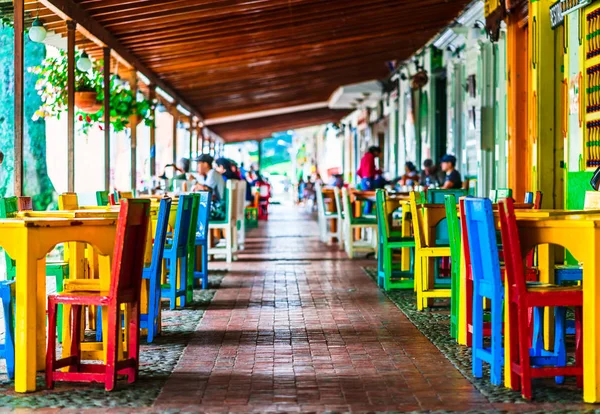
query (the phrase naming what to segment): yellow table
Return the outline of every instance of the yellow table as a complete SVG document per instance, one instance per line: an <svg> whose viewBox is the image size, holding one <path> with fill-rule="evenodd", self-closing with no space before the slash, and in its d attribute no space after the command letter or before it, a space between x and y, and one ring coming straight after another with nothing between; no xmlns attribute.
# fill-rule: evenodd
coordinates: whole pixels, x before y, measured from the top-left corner
<svg viewBox="0 0 600 414"><path fill-rule="evenodd" d="M570 251L576 259L583 263L583 310L584 350L584 387L583 398L586 403L600 403L600 264L598 260L600 249L600 215L597 210L583 214L566 214L545 218L518 218L522 251L527 252L537 245L550 243L562 246Z"/></svg>
<svg viewBox="0 0 600 414"><path fill-rule="evenodd" d="M15 378L15 392L36 391L36 370L45 368L46 337L46 255L58 244L72 241L90 244L94 247L100 256L101 274L110 274L110 260L113 250L116 228L116 220L108 218L51 218L31 217L22 219L0 219L0 246L18 263L16 273ZM102 289L110 287L110 278L101 278Z"/></svg>

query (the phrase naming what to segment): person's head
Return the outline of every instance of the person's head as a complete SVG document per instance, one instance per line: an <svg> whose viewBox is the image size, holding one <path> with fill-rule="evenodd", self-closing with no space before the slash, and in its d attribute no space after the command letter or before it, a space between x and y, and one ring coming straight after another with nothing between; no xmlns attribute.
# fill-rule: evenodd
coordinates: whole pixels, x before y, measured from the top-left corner
<svg viewBox="0 0 600 414"><path fill-rule="evenodd" d="M178 162L178 168L180 168L184 173L188 173L190 170L190 160L186 158L181 158Z"/></svg>
<svg viewBox="0 0 600 414"><path fill-rule="evenodd" d="M213 157L208 154L202 154L196 159L197 165L197 169L198 173L205 175L207 173L212 169L213 161L214 161Z"/></svg>
<svg viewBox="0 0 600 414"><path fill-rule="evenodd" d="M216 171L223 175L224 174L231 170L231 164L228 159L224 158L220 157L222 158L217 158L214 162Z"/></svg>
<svg viewBox="0 0 600 414"><path fill-rule="evenodd" d="M405 163L405 172L408 173L415 172L416 170L416 166L411 162L409 161Z"/></svg>
<svg viewBox="0 0 600 414"><path fill-rule="evenodd" d="M435 169L433 161L430 159L426 159L423 163L423 167L426 174L431 174L431 172Z"/></svg>
<svg viewBox="0 0 600 414"><path fill-rule="evenodd" d="M368 150L368 152L372 154L376 157L378 157L381 153L381 148L378 146L371 146Z"/></svg>
<svg viewBox="0 0 600 414"><path fill-rule="evenodd" d="M447 154L442 157L441 162L441 167L444 172L448 172L453 170L455 168L456 162L456 157L452 155L448 154Z"/></svg>

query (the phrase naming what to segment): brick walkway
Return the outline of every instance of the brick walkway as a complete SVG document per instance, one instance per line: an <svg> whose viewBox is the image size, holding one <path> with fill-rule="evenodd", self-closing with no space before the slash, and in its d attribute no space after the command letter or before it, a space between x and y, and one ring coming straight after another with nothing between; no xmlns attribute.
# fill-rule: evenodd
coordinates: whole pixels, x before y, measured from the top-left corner
<svg viewBox="0 0 600 414"><path fill-rule="evenodd" d="M378 289L361 268L365 263L345 259L345 255L318 242L316 223L301 211L278 207L267 224L249 234L245 253L232 266L175 370L155 404L154 409L176 409L195 411L237 412L292 411L343 411L484 410L495 409L474 388ZM216 263L215 268L223 268L226 264Z"/></svg>

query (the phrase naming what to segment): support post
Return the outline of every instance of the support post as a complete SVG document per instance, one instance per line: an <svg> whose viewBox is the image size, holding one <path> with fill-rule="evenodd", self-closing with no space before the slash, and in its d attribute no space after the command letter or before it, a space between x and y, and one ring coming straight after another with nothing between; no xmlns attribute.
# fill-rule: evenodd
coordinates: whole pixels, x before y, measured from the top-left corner
<svg viewBox="0 0 600 414"><path fill-rule="evenodd" d="M136 191L137 183L137 134L138 116L139 115L135 114L131 116L129 121L130 125L130 141L131 183L131 189L134 193ZM132 70L129 74L129 82L131 90L135 99L137 100L137 76L136 71Z"/></svg>
<svg viewBox="0 0 600 414"><path fill-rule="evenodd" d="M15 79L14 108L14 192L16 196L23 196L23 181L24 159L23 155L24 117L24 12L24 0L14 0L14 75ZM17 387L24 388L22 379L17 379Z"/></svg>
<svg viewBox="0 0 600 414"><path fill-rule="evenodd" d="M193 144L194 136L193 119L191 115L189 118L189 156L190 162L193 158Z"/></svg>
<svg viewBox="0 0 600 414"><path fill-rule="evenodd" d="M149 90L149 100L153 103L152 108L152 116L154 121L154 125L150 129L150 176L153 177L156 175L156 125L157 121L156 116L157 115L155 102L156 98L156 94L155 85L150 85Z"/></svg>
<svg viewBox="0 0 600 414"><path fill-rule="evenodd" d="M76 22L72 21L67 21L67 110L67 147L68 155L67 159L68 181L68 192L75 192L75 104L74 102L75 98L75 38Z"/></svg>
<svg viewBox="0 0 600 414"><path fill-rule="evenodd" d="M199 153L202 154L204 153L205 140L203 128L200 128L199 131Z"/></svg>
<svg viewBox="0 0 600 414"><path fill-rule="evenodd" d="M103 72L104 88L104 99L103 103L104 113L104 127L105 167L105 190L110 191L111 166L110 159L111 155L110 150L110 76L110 68L111 56L109 48L105 47L103 50L104 68Z"/></svg>
<svg viewBox="0 0 600 414"><path fill-rule="evenodd" d="M174 104L172 113L173 117L172 139L172 160L173 164L176 164L177 160L177 132L178 114L175 106Z"/></svg>
<svg viewBox="0 0 600 414"><path fill-rule="evenodd" d="M209 153L213 158L215 155L215 142L213 137L211 136L209 136Z"/></svg>
<svg viewBox="0 0 600 414"><path fill-rule="evenodd" d="M260 171L261 168L261 164L262 152L262 148L261 141L257 141L258 147L258 159L257 166Z"/></svg>

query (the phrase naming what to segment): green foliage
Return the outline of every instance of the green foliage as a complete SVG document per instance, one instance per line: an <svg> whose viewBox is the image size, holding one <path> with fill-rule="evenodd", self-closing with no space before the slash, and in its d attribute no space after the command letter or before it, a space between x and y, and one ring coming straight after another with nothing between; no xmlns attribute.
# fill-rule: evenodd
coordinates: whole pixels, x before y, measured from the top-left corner
<svg viewBox="0 0 600 414"><path fill-rule="evenodd" d="M24 194L33 197L34 210L44 210L54 207L57 202L57 194L48 175L46 159L46 129L44 120L33 121L32 116L41 104L40 98L36 92L35 87L37 76L25 72L24 84ZM13 60L14 42L14 32L12 27L0 27L0 149L5 155L4 161L0 168L0 197L13 195L14 173L14 68ZM45 58L45 45L32 42L25 38L25 66L37 65Z"/></svg>
<svg viewBox="0 0 600 414"><path fill-rule="evenodd" d="M60 118L61 114L67 111L67 56L65 51L60 51L58 57L44 59L41 65L29 68L29 71L38 76L36 87L41 98L42 102L33 119L40 118L55 117ZM154 121L152 109L153 103L141 95L136 97L128 84L121 82L117 75L110 75L110 124L115 132L120 132L129 126L130 117L137 115L150 127L154 126ZM75 69L75 80L76 92L97 92L97 101L102 102L104 98L103 77L103 64L101 60L94 62L92 69L88 73ZM87 113L78 109L76 113L76 122L84 134L93 126L104 129L104 109L102 105L96 113ZM76 60L80 58L82 52L77 52Z"/></svg>

